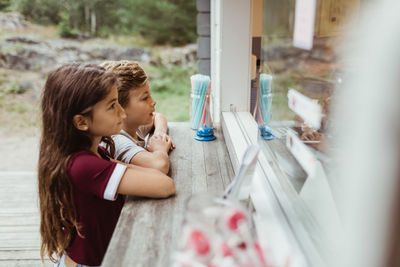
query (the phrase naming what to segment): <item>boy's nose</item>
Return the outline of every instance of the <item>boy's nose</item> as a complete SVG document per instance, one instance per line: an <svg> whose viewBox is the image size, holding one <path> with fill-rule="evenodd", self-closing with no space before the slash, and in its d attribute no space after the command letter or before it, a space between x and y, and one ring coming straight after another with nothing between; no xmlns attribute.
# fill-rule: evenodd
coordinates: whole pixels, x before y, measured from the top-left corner
<svg viewBox="0 0 400 267"><path fill-rule="evenodd" d="M125 119L127 116L124 110L122 110L121 117L123 119Z"/></svg>
<svg viewBox="0 0 400 267"><path fill-rule="evenodd" d="M118 103L119 108L119 112L122 119L125 119L127 116L125 111L122 106Z"/></svg>

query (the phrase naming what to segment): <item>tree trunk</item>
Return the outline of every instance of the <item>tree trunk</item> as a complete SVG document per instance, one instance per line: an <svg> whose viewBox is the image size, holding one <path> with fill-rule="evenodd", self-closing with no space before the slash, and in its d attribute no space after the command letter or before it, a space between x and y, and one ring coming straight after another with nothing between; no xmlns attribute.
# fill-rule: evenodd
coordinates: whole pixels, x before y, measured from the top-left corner
<svg viewBox="0 0 400 267"><path fill-rule="evenodd" d="M91 35L93 35L94 36L96 32L96 16L95 11L92 11L91 14Z"/></svg>
<svg viewBox="0 0 400 267"><path fill-rule="evenodd" d="M88 32L89 32L90 28L90 10L88 5L86 3L84 6L85 22L85 31Z"/></svg>

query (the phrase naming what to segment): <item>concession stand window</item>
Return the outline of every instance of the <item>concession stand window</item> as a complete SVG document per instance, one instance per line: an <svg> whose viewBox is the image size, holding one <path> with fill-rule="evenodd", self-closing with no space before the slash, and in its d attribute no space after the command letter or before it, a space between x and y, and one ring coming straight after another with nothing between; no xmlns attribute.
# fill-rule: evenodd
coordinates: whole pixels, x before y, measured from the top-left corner
<svg viewBox="0 0 400 267"><path fill-rule="evenodd" d="M250 198L254 211L255 226L262 245L272 252L278 263L293 262L293 266L325 266L327 255L335 252L335 233L340 230L335 194L336 187L332 165L334 160L329 153L335 149L330 141L336 133L329 114L333 91L345 80L349 64L340 60L339 54L343 45L343 34L350 18L356 18L363 1L357 0L322 0L308 1L254 0L250 1L234 0L211 0L211 76L212 84L211 101L212 115L215 123L221 125L235 172L246 148L251 144L258 144L261 149L253 182ZM294 37L299 17L301 7L312 11L311 47L295 47Z"/></svg>

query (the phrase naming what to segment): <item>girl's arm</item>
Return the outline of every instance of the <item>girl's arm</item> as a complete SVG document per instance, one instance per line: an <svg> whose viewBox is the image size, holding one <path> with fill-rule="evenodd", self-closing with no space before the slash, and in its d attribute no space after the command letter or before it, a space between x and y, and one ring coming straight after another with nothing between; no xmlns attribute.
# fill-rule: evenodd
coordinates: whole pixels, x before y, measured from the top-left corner
<svg viewBox="0 0 400 267"><path fill-rule="evenodd" d="M153 169L145 168L128 164L124 164L128 166L125 171L125 172L120 182L117 192L121 194L128 195L132 195L144 197L159 198L166 198L174 194L175 194L175 187L174 182L171 178L157 170Z"/></svg>
<svg viewBox="0 0 400 267"><path fill-rule="evenodd" d="M165 174L167 174L169 170L169 166L170 164L169 160L168 153L164 151L156 151L150 152L145 150L138 153L134 156L132 158L130 162L132 164L143 167L148 168L150 168L158 170Z"/></svg>

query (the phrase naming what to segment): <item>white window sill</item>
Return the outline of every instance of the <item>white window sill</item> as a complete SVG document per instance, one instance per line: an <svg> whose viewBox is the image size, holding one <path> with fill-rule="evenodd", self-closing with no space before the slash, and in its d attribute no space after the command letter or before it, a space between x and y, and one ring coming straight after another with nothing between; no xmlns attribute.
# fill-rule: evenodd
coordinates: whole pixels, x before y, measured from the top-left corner
<svg viewBox="0 0 400 267"><path fill-rule="evenodd" d="M274 167L267 150L262 150L259 155L258 161L253 181L252 189L250 195L251 200L256 212L254 216L257 233L261 243L265 247L275 249L281 258L288 256L293 261L298 262L294 266L325 266L320 255L322 249L315 246L314 241L319 239L319 235L312 234L304 227L304 223L310 225L313 221L308 219L311 215L307 209L301 204L297 205L293 205L293 201L301 203L302 201L297 193L291 186L283 186ZM234 170L236 172L247 147L252 144L257 144L258 127L256 122L249 112L222 112L221 120L221 124L225 140Z"/></svg>

